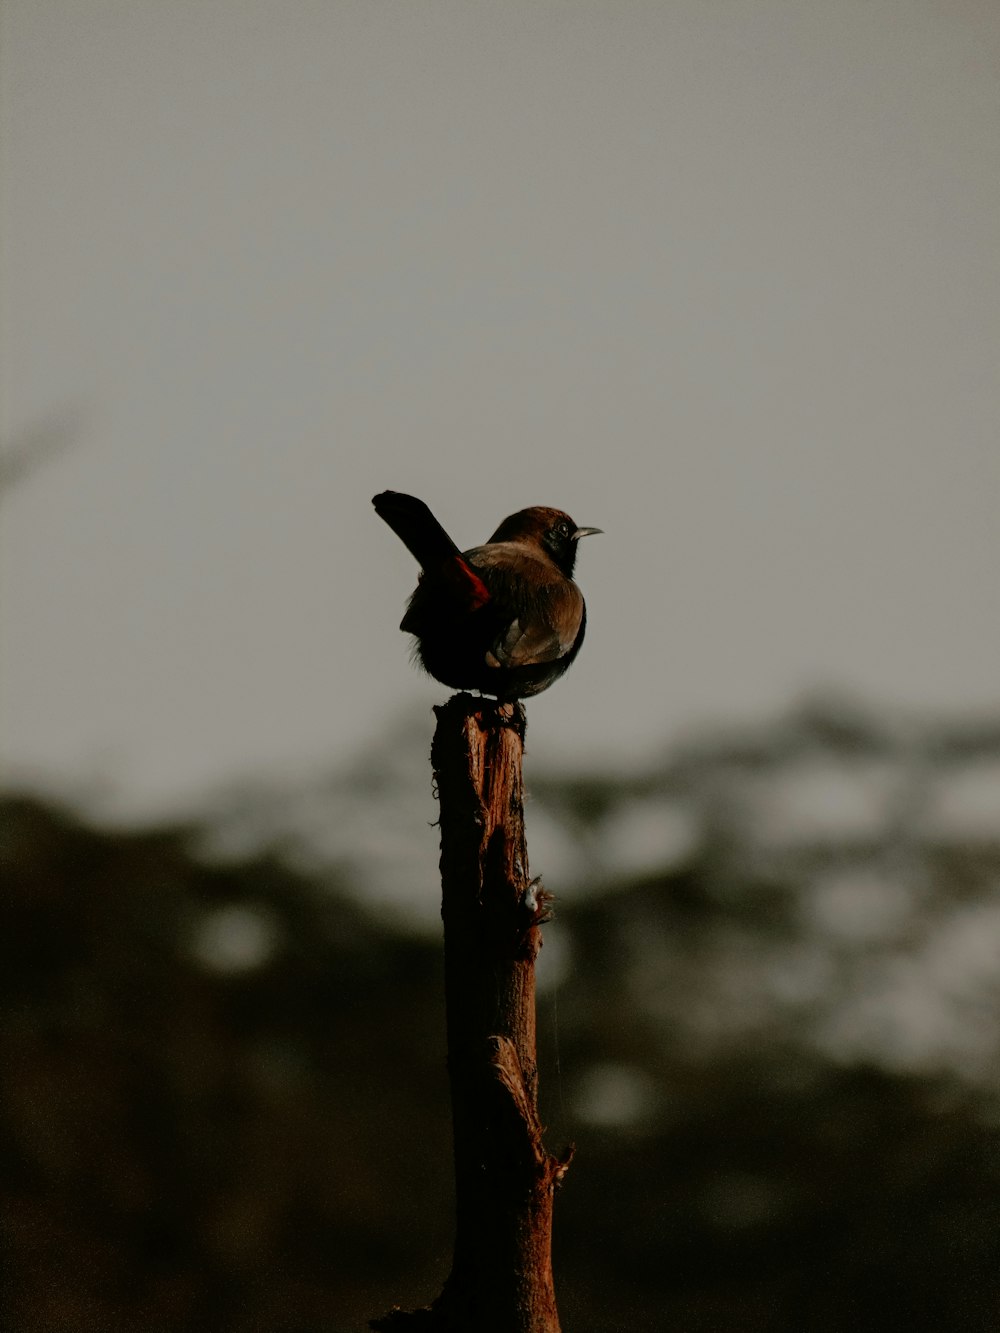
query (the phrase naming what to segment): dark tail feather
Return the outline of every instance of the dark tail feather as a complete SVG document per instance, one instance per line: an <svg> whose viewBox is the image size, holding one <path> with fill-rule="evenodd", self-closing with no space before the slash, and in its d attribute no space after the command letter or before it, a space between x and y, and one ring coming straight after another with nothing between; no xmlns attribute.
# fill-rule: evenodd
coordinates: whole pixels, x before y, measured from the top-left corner
<svg viewBox="0 0 1000 1333"><path fill-rule="evenodd" d="M423 501L404 493L386 491L374 496L372 503L377 513L399 537L424 569L437 567L449 558L460 554L459 549Z"/></svg>

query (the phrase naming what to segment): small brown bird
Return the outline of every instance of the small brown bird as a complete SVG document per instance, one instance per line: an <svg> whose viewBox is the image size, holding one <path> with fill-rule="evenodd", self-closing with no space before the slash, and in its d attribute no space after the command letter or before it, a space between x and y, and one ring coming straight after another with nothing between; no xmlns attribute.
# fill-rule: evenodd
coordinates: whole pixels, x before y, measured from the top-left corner
<svg viewBox="0 0 1000 1333"><path fill-rule="evenodd" d="M534 695L547 688L568 669L583 643L586 621L584 598L572 578L579 538L602 530L578 526L563 511L535 506L506 517L485 545L461 552L423 501L402 493L387 490L373 498L374 508L421 564L422 573L399 628L415 636L415 654L429 674L449 687L477 690L505 702Z"/></svg>

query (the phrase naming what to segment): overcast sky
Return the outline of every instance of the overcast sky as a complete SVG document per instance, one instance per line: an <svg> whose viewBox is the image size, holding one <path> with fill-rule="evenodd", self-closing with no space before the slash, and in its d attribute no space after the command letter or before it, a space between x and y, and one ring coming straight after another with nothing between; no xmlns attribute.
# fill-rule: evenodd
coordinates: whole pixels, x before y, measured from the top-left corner
<svg viewBox="0 0 1000 1333"><path fill-rule="evenodd" d="M577 570L589 604L588 642L569 676L529 706L531 755L561 761L640 755L703 724L776 712L810 689L843 689L877 706L964 711L1000 705L1000 11L995 0L356 0L2 0L3 444L34 438L63 444L7 492L3 517L3 737L9 775L82 792L99 789L115 809L149 815L238 776L295 774L341 761L409 709L447 694L411 668L397 624L416 572L410 556L371 511L370 495L386 486L421 494L464 546L483 540L507 512L540 502L607 531L584 545Z"/></svg>

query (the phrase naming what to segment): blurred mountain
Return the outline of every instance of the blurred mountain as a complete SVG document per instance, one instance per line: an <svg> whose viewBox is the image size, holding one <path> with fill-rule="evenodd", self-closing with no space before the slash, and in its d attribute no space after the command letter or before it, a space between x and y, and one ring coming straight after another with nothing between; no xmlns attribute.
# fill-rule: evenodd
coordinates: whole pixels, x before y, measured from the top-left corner
<svg viewBox="0 0 1000 1333"><path fill-rule="evenodd" d="M646 773L554 775L527 771L532 868L559 897L540 960L542 1101L552 1147L579 1144L556 1214L556 1281L565 1328L585 1333L625 1330L993 1330L1000 1306L1000 722L886 721L840 703L806 706L772 726L697 740ZM4 1247L3 1326L32 1333L134 1330L361 1330L369 1315L433 1297L449 1265L450 1159L439 948L434 932L436 839L424 725L402 730L336 776L290 789L231 792L189 825L140 830L105 829L34 794L3 799L0 946Z"/></svg>

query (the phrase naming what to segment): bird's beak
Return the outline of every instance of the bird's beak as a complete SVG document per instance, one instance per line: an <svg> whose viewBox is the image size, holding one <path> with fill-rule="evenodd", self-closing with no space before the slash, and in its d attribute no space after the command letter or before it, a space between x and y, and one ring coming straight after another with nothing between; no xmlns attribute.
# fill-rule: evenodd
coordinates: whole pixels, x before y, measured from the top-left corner
<svg viewBox="0 0 1000 1333"><path fill-rule="evenodd" d="M604 530L594 527L581 527L576 529L571 538L575 541L588 535L595 535L602 534Z"/></svg>

